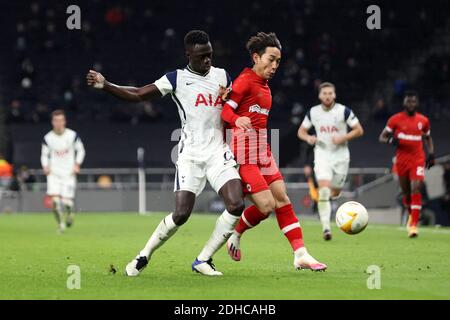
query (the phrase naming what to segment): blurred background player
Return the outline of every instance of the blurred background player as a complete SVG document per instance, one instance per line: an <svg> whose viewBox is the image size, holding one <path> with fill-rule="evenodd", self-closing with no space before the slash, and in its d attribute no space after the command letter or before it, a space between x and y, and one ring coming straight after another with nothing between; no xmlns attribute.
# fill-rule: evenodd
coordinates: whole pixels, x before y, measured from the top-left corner
<svg viewBox="0 0 450 320"><path fill-rule="evenodd" d="M223 274L216 270L212 262L212 256L229 238L244 208L240 177L235 167L236 163L230 150L223 138L223 126L220 115L223 103L221 98L231 81L226 70L211 66L213 50L207 33L197 30L192 30L186 34L184 41L187 56L189 63L187 67L168 73L153 83L139 88L120 86L110 83L99 73L91 70L87 76L87 84L105 91L127 101L136 102L164 96L170 94L177 106L182 125L182 135L179 143L174 187L175 197L175 211L164 218L153 233L145 246L136 257L126 267L126 275L137 276L147 265L154 251L162 245L189 219L197 197L203 190L207 180L224 201L226 209L217 220L215 228L209 240L192 265L192 270L211 277Z"/></svg>
<svg viewBox="0 0 450 320"><path fill-rule="evenodd" d="M44 172L47 177L47 196L52 197L53 210L58 226L59 232L64 232L66 226L69 227L73 224L73 209L76 186L76 176L80 171L80 167L85 157L85 150L81 140L76 132L66 127L66 118L63 110L54 110L51 115L52 130L44 136L42 144L41 155L41 164Z"/></svg>
<svg viewBox="0 0 450 320"><path fill-rule="evenodd" d="M363 135L363 129L358 119L350 108L336 102L335 86L331 83L325 82L319 86L319 98L321 104L313 107L308 111L298 131L298 137L312 146L314 145L314 170L318 185L318 210L322 226L323 238L327 241L332 239L330 222L331 214L331 199L335 199L339 197L346 180L350 159L350 155L348 147L348 141ZM313 127L317 135L312 135L308 134L308 130Z"/></svg>
<svg viewBox="0 0 450 320"><path fill-rule="evenodd" d="M221 118L228 123L232 130L232 149L240 166L239 171L243 184L244 193L254 205L247 208L244 212L227 244L230 256L237 261L241 260L240 238L247 229L254 227L269 216L270 212L275 211L277 220L280 228L290 243L294 252L294 266L298 269L324 270L328 267L314 259L307 251L304 245L302 230L286 191L286 187L283 178L271 153L267 138L267 125L268 117L272 104L272 97L268 82L274 75L279 66L281 59L281 45L275 33L267 33L260 32L255 36L251 37L247 43L247 47L254 67L244 69L233 84L230 99L225 103Z"/></svg>
<svg viewBox="0 0 450 320"><path fill-rule="evenodd" d="M402 190L403 197L402 201L404 206L409 212L409 218L407 224L408 237L413 238L418 236L418 225L422 203L421 187L422 188L425 175L425 167L429 170L435 163L434 148L433 141L430 134L430 123L428 118L422 114L417 112L419 105L419 99L417 93L413 91L407 91L403 101L404 110L395 114L389 118L386 126L379 137L380 143L387 143L396 147L396 160L395 165L400 186ZM428 156L425 162L425 155L423 147L423 140L425 140L426 147L428 151Z"/></svg>

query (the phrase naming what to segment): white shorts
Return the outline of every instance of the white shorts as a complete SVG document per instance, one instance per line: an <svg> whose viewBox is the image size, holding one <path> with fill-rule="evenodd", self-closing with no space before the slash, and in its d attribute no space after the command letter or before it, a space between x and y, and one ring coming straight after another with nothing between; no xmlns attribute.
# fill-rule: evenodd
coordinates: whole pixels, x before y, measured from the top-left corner
<svg viewBox="0 0 450 320"><path fill-rule="evenodd" d="M64 177L59 175L49 174L47 177L47 195L52 196L59 196L63 198L71 199L75 199L76 180L76 176L74 175Z"/></svg>
<svg viewBox="0 0 450 320"><path fill-rule="evenodd" d="M317 181L324 180L331 181L331 187L333 188L342 189L345 183L349 167L349 160L335 161L326 161L314 160L314 170L315 176Z"/></svg>
<svg viewBox="0 0 450 320"><path fill-rule="evenodd" d="M207 161L198 161L193 159L185 158L181 155L180 155L176 164L176 170L174 186L174 191L189 191L195 193L197 197L203 190L208 180L213 189L218 193L224 184L233 179L241 179L236 168L237 164L227 145L223 150L216 151Z"/></svg>

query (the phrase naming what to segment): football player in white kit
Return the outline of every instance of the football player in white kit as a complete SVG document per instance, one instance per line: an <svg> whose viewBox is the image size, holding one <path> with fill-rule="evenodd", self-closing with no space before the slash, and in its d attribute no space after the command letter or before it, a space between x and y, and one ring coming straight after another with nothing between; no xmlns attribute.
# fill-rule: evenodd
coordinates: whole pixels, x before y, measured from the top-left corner
<svg viewBox="0 0 450 320"><path fill-rule="evenodd" d="M189 66L168 73L153 83L138 88L119 86L106 81L100 73L90 70L87 76L88 85L101 89L127 101L135 102L164 96L170 94L177 107L181 121L182 132L178 147L174 188L176 201L175 211L164 218L153 233L145 246L139 253L126 267L126 276L137 276L147 265L153 253L187 221L193 209L196 197L203 191L207 180L224 201L226 209L217 220L214 231L203 249L192 264L192 270L210 276L223 275L212 265L212 256L226 241L232 233L244 208L241 180L236 168L236 163L228 145L224 142L221 112L223 107L222 96L231 83L231 79L225 70L211 66L212 48L208 35L204 31L192 30L185 35L184 42Z"/></svg>
<svg viewBox="0 0 450 320"><path fill-rule="evenodd" d="M338 198L345 183L350 161L350 155L348 147L348 141L363 135L363 129L358 119L350 108L335 102L336 98L335 87L332 83L324 82L319 87L319 98L321 104L313 107L308 111L298 131L298 137L314 147L314 171L318 184L318 209L323 231L323 236L324 240L331 240L332 237L330 224L331 210L331 204L330 200ZM311 127L315 128L316 135L309 135L308 131Z"/></svg>
<svg viewBox="0 0 450 320"><path fill-rule="evenodd" d="M70 227L73 222L73 209L76 185L76 176L80 171L80 167L83 162L85 155L85 150L81 140L76 132L66 127L66 118L63 110L54 110L51 115L52 127L54 128L44 136L42 144L41 155L41 163L43 170L47 177L47 195L52 197L53 209L58 225L59 232L63 232L66 227ZM62 216L64 211L65 217Z"/></svg>

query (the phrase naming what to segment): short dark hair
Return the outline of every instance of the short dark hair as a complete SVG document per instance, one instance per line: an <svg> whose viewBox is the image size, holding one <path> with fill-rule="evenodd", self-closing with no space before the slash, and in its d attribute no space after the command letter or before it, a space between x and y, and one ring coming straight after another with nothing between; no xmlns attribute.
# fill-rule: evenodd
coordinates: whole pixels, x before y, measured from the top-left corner
<svg viewBox="0 0 450 320"><path fill-rule="evenodd" d="M54 110L51 114L51 119L52 119L56 116L61 116L61 115L65 117L65 111L61 109L58 109Z"/></svg>
<svg viewBox="0 0 450 320"><path fill-rule="evenodd" d="M210 41L209 39L209 35L205 32L201 30L191 30L186 34L184 38L184 42L185 48L196 45L197 44L206 44Z"/></svg>
<svg viewBox="0 0 450 320"><path fill-rule="evenodd" d="M260 57L264 54L266 47L276 47L281 51L282 47L280 42L275 33L272 32L267 34L263 32L258 32L257 35L251 37L247 42L246 47L249 52L251 57L256 52Z"/></svg>
<svg viewBox="0 0 450 320"><path fill-rule="evenodd" d="M332 88L335 90L335 88L336 88L334 84L330 82L324 82L320 84L318 88L319 94L323 88L331 87Z"/></svg>
<svg viewBox="0 0 450 320"><path fill-rule="evenodd" d="M409 90L405 92L404 96L405 98L408 97L414 97L419 98L418 95L419 94L415 91L413 90Z"/></svg>

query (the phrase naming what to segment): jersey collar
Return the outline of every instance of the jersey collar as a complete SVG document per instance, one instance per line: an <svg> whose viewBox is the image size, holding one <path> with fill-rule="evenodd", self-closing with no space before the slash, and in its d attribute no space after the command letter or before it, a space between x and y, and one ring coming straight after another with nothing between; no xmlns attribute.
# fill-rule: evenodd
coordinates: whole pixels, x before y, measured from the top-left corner
<svg viewBox="0 0 450 320"><path fill-rule="evenodd" d="M246 70L248 72L251 74L252 74L253 78L257 80L259 82L263 84L267 84L268 82L268 80L263 78L256 73L252 68L247 67Z"/></svg>
<svg viewBox="0 0 450 320"><path fill-rule="evenodd" d="M67 128L66 128L59 134L54 130L52 128L52 131L55 135L60 136L64 135L65 131L66 133Z"/></svg>
<svg viewBox="0 0 450 320"><path fill-rule="evenodd" d="M190 72L197 75L204 77L209 74L209 73L211 69L211 68L204 74L199 73L195 71L188 65L187 66L185 69L186 69Z"/></svg>
<svg viewBox="0 0 450 320"><path fill-rule="evenodd" d="M323 104L322 102L321 105L322 109L326 111L330 111L335 107L336 103L337 102L333 102L333 104L330 108L326 108Z"/></svg>

